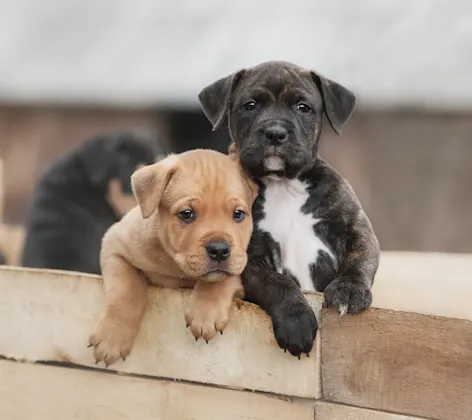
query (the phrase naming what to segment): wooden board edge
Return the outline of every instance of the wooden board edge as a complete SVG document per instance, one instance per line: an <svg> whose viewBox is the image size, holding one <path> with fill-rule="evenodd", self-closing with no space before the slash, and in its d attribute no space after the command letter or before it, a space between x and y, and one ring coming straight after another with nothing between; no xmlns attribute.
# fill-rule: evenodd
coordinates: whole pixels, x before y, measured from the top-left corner
<svg viewBox="0 0 472 420"><path fill-rule="evenodd" d="M422 417L417 417L401 414L362 408L349 405L338 404L326 401L315 401L315 420L433 420Z"/></svg>
<svg viewBox="0 0 472 420"><path fill-rule="evenodd" d="M152 288L149 294L150 306L131 354L125 361L121 360L108 368L120 372L206 383L236 389L246 389L284 395L312 398L320 396L320 376L319 349L321 345L319 337L309 358L303 357L301 361L280 349L275 340L270 320L259 307L247 302L238 302L233 305L232 319L223 336L218 336L207 345L200 340L197 344L185 326L182 310L190 291L179 291L163 288ZM95 366L92 349L87 348L88 336L104 304L104 299L99 276L79 275L63 272L7 268L0 271L0 328L4 332L0 337L0 354L16 360L64 362L96 368L104 365ZM319 309L322 307L315 294L310 297ZM38 275L42 275L43 281L39 281ZM12 322L11 313L16 316Z"/></svg>
<svg viewBox="0 0 472 420"><path fill-rule="evenodd" d="M92 420L134 418L145 420L160 418L171 420L206 420L212 418L223 418L227 420L237 420L243 418L250 418L256 420L273 420L277 419L312 420L314 408L307 406L256 393L222 389L178 382L128 376L60 367L0 360L0 395L0 418L12 420L27 420L34 418L53 420L80 420L86 418Z"/></svg>
<svg viewBox="0 0 472 420"><path fill-rule="evenodd" d="M411 417L468 420L472 417L472 400L466 395L472 395L472 377L469 373L472 349L469 345L472 340L472 321L460 319L427 315L411 312L371 308L365 312L352 317L342 318L332 311L322 309L322 349L321 353L323 398L329 402L356 406L373 410L383 410L402 413ZM408 392L400 391L407 386Z"/></svg>

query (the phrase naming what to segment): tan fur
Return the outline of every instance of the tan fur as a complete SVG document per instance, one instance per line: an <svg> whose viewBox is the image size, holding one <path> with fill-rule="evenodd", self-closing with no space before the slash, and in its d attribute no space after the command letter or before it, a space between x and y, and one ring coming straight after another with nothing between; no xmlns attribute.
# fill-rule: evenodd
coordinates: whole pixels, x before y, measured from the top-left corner
<svg viewBox="0 0 472 420"><path fill-rule="evenodd" d="M21 264L21 256L24 244L26 234L25 230L22 226L16 225L12 225L4 224L0 223L0 250L5 256L7 265L17 266Z"/></svg>
<svg viewBox="0 0 472 420"><path fill-rule="evenodd" d="M214 337L218 330L221 334L229 322L230 307L234 297L243 297L243 289L240 276L230 276L223 281L211 282L201 280L197 282L191 295L186 309L185 316L186 322L193 334L196 338L201 337L208 342Z"/></svg>
<svg viewBox="0 0 472 420"><path fill-rule="evenodd" d="M96 361L103 361L108 365L129 354L138 331L146 306L146 281L163 286L193 288L185 313L185 318L195 338L202 337L208 341L225 328L229 318L229 310L234 297L243 295L240 276L247 262L246 251L252 231L251 206L257 195L257 186L243 174L237 161L233 158L211 150L194 150L177 155L171 155L156 163L137 170L132 177L132 186L138 205L128 212L121 221L113 225L104 236L100 258L106 297L106 307L98 321L90 338L90 344L94 346ZM227 261L226 272L209 272L212 262L207 255L205 247L208 242L226 240L231 248L231 254ZM196 219L191 223L184 223L178 216L179 212L190 208L196 213ZM245 220L238 224L232 219L235 208L246 213Z"/></svg>
<svg viewBox="0 0 472 420"><path fill-rule="evenodd" d="M119 217L123 217L126 213L136 206L136 200L133 194L129 194L123 193L120 179L111 179L108 185L107 198L108 202L114 211Z"/></svg>
<svg viewBox="0 0 472 420"><path fill-rule="evenodd" d="M110 205L117 215L121 218L129 211L137 205L136 200L133 194L128 194L123 192L122 187L121 181L116 178L111 179L108 185L107 200ZM136 170L146 166L145 164L139 164L136 166Z"/></svg>
<svg viewBox="0 0 472 420"><path fill-rule="evenodd" d="M228 151L228 155L233 159L238 161L239 163L239 157L238 153L239 153L238 149L235 143L234 142L230 144Z"/></svg>

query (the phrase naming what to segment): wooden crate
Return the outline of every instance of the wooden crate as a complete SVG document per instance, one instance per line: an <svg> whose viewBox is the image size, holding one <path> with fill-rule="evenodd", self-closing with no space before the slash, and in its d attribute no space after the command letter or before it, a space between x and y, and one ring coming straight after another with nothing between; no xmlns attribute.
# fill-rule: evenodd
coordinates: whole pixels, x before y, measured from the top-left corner
<svg viewBox="0 0 472 420"><path fill-rule="evenodd" d="M89 332L104 303L100 276L75 273L6 267L0 268L0 354L4 359L0 361L0 420L151 419L188 420L270 420L408 420L422 418L437 420L472 420L472 310L469 302L472 295L472 282L465 277L472 267L472 256L384 253L374 289L375 307L358 316L339 317L338 313L322 308L322 294L306 294L322 326L310 358L297 359L281 351L276 344L268 317L255 305L237 301L233 306L230 324L224 334L207 344L200 339L197 343L185 326L182 312L189 292L157 288L149 289L149 307L133 351L126 361L120 361L105 370L103 365L95 365L91 349L86 347Z"/></svg>

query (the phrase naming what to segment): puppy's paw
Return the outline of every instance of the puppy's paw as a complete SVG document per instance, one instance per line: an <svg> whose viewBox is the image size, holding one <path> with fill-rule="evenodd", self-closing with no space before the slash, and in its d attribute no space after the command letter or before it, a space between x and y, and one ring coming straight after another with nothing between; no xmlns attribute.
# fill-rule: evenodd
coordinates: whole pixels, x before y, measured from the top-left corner
<svg viewBox="0 0 472 420"><path fill-rule="evenodd" d="M339 277L331 282L326 288L324 292L327 305L329 307L336 308L342 316L347 313L352 314L356 314L364 310L370 306L372 302L372 294L370 289L364 283L348 278Z"/></svg>
<svg viewBox="0 0 472 420"><path fill-rule="evenodd" d="M135 338L137 334L137 328L131 327L120 320L104 314L99 319L89 339L89 347L94 346L94 355L97 363L103 361L107 367L121 358L124 360L131 352Z"/></svg>
<svg viewBox="0 0 472 420"><path fill-rule="evenodd" d="M293 355L300 359L301 354L309 354L313 347L314 340L318 329L318 324L314 312L304 298L300 301L298 300L291 302L287 302L282 306L273 311L272 316L272 320L275 337L280 347L286 351L287 350Z"/></svg>
<svg viewBox="0 0 472 420"><path fill-rule="evenodd" d="M212 301L203 299L199 299L198 295L192 293L188 302L185 313L185 320L187 325L190 329L196 340L197 340L201 337L208 343L216 334L218 332L222 333L229 321L231 302L221 301Z"/></svg>

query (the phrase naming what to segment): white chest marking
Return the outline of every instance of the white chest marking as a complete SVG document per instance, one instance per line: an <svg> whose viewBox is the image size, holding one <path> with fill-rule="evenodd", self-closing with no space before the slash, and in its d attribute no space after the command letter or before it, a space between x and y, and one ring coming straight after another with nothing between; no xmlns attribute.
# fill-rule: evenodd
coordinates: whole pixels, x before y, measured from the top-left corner
<svg viewBox="0 0 472 420"><path fill-rule="evenodd" d="M281 262L284 268L289 270L298 280L302 290L314 291L315 287L311 278L310 265L315 264L321 249L327 253L334 259L334 255L314 232L313 226L320 221L311 214L304 214L301 209L310 197L306 189L307 185L298 180L268 180L264 181L266 186L264 208L265 218L259 222L258 227L269 233L280 246L281 250Z"/></svg>

